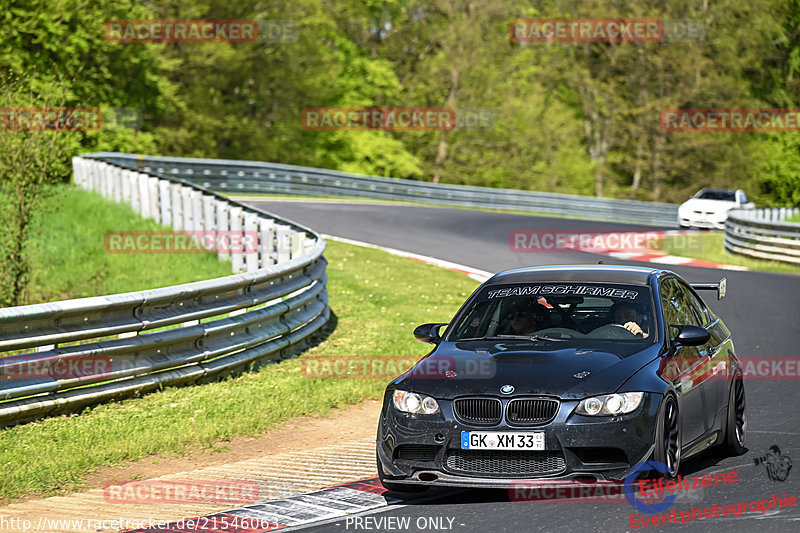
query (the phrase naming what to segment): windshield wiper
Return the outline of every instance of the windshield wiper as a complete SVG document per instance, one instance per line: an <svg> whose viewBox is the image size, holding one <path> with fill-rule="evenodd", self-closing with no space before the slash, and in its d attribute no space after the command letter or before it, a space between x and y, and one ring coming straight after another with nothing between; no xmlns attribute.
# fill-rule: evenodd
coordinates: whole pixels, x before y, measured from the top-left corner
<svg viewBox="0 0 800 533"><path fill-rule="evenodd" d="M518 340L541 341L555 341L559 342L567 340L565 339L558 339L542 335L535 334L527 335L522 335L500 334L502 335L480 337L476 337L456 339L456 341L470 341L489 340L487 341L496 340Z"/></svg>

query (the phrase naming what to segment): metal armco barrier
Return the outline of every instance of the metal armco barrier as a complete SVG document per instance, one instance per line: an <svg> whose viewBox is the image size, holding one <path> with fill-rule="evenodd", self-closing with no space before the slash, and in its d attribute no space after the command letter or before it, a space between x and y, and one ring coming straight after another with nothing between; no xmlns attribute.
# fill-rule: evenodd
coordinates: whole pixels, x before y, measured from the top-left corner
<svg viewBox="0 0 800 533"><path fill-rule="evenodd" d="M330 170L262 162L146 156L117 153L96 153L89 155L121 166L158 176L174 176L211 189L228 193L253 193L296 194L314 196L340 196L403 200L449 205L533 211L602 220L668 227L678 227L678 205L672 204L614 199L607 199L584 196L459 185L437 184L413 180L349 174Z"/></svg>
<svg viewBox="0 0 800 533"><path fill-rule="evenodd" d="M128 204L142 215L172 226L174 231L257 232L257 248L246 253L220 253L220 259L231 259L233 276L144 291L0 309L0 352L24 352L0 357L0 424L19 423L46 415L68 412L102 401L144 393L168 386L207 382L218 377L300 353L327 322L330 314L326 289L325 241L315 231L231 200L180 179L168 179L149 173L124 169L94 158L73 158L76 185Z"/></svg>
<svg viewBox="0 0 800 533"><path fill-rule="evenodd" d="M800 223L785 222L785 219L800 214L800 208L773 208L752 210L734 209L729 211L725 226L724 246L731 253L749 256L755 258L779 261L796 264L800 264Z"/></svg>

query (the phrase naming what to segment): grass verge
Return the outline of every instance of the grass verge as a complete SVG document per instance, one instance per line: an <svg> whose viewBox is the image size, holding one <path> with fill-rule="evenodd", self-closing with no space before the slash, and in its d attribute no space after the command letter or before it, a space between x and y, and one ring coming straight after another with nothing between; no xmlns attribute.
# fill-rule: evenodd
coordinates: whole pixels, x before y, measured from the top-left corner
<svg viewBox="0 0 800 533"><path fill-rule="evenodd" d="M97 406L77 415L45 419L16 427L0 430L0 464L5 465L6 475L0 477L0 499L5 502L28 496L48 496L82 489L85 475L100 468L155 454L183 454L188 446L200 446L210 452L224 448L224 443L235 436L255 436L291 417L325 414L333 407L343 407L365 398L379 398L388 382L382 379L309 379L302 376L302 357L263 367L238 377L200 386L167 389L146 396ZM410 335L414 326L424 322L447 321L478 283L462 274L388 254L382 251L329 241L327 250L330 302L338 324L325 341L307 353L317 356L341 357L347 355L378 357L388 355L423 356L428 350Z"/></svg>
<svg viewBox="0 0 800 533"><path fill-rule="evenodd" d="M95 193L64 185L57 188L57 192L49 198L37 220L39 227L39 238L33 242L33 257L31 279L26 296L27 304L148 289L231 275L230 262L220 262L214 254L125 254L108 253L104 247L104 237L107 231L162 231L166 228L151 220L143 219L128 206L108 201Z"/></svg>
<svg viewBox="0 0 800 533"><path fill-rule="evenodd" d="M759 260L740 255L732 254L726 251L724 247L724 232L699 232L692 234L688 240L685 236L674 236L666 237L663 242L663 251L667 254L686 257L718 263L746 267L751 270L760 271L782 273L800 274L800 266L775 261Z"/></svg>

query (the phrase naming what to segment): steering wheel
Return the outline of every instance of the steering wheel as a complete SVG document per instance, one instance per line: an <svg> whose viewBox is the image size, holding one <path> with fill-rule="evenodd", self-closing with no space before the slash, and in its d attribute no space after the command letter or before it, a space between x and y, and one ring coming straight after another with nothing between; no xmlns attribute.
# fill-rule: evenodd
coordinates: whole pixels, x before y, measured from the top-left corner
<svg viewBox="0 0 800 533"><path fill-rule="evenodd" d="M639 335L632 332L620 324L613 323L601 326L592 331L592 333L609 333L609 337L620 339L635 338Z"/></svg>

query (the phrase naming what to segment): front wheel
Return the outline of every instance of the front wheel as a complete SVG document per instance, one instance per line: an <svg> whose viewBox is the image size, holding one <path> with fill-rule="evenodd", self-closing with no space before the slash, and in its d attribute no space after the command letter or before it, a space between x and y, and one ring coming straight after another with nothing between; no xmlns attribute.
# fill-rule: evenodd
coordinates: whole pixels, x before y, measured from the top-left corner
<svg viewBox="0 0 800 533"><path fill-rule="evenodd" d="M664 400L657 422L655 447L653 455L654 460L665 465L664 479L672 480L677 477L680 466L681 454L681 438L679 414L676 400L672 395L668 395Z"/></svg>
<svg viewBox="0 0 800 533"><path fill-rule="evenodd" d="M721 451L727 455L736 456L740 455L745 452L744 443L747 425L745 407L746 409L745 393L743 381L738 375L734 380L730 390L725 433L725 440L722 442Z"/></svg>

